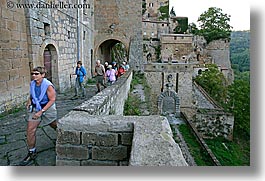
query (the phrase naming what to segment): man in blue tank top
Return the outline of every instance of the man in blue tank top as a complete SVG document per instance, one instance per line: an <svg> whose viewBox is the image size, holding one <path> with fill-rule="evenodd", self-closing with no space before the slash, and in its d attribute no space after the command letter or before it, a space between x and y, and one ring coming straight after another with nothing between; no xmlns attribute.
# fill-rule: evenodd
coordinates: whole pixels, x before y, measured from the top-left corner
<svg viewBox="0 0 265 181"><path fill-rule="evenodd" d="M36 146L35 148L36 142L36 134L37 128L40 124L45 125L49 125L56 130L57 126L57 112L55 102L56 98L56 94L54 86L50 81L45 78L46 73L46 69L43 67L37 67L32 70L31 76L32 74L32 80L30 84L30 96L28 100L26 105L28 113L27 138L28 151L28 155L19 163L20 166L24 166L28 165L33 162L37 155Z"/></svg>

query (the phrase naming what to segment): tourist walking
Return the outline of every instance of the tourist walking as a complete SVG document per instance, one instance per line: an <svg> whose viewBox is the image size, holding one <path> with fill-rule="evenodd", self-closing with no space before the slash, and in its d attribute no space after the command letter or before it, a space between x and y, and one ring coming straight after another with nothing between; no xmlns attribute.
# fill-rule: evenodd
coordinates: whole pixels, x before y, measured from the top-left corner
<svg viewBox="0 0 265 181"><path fill-rule="evenodd" d="M45 125L49 125L56 130L57 126L57 112L55 102L56 98L56 94L54 86L50 81L45 78L46 72L45 67L37 67L32 70L31 74L32 76L32 80L30 84L30 95L26 105L28 111L27 134L27 139L28 153L26 157L18 164L21 166L25 166L33 162L33 161L37 156L37 151L35 146L36 144L36 134L37 128L40 124Z"/></svg>
<svg viewBox="0 0 265 181"><path fill-rule="evenodd" d="M105 70L104 66L100 63L100 60L97 60L96 63L94 75L96 76L96 83L97 89L98 89L96 93L98 93L102 90L100 88L101 84L104 88L106 88L105 81L106 77L105 76Z"/></svg>
<svg viewBox="0 0 265 181"><path fill-rule="evenodd" d="M114 62L112 62L112 69L116 70L115 71L115 75L117 81L118 75L118 69L117 64L114 60Z"/></svg>
<svg viewBox="0 0 265 181"><path fill-rule="evenodd" d="M82 92L82 97L85 97L85 81L84 81L86 77L87 73L87 72L83 65L82 67L82 63L83 62L79 61L77 62L77 66L75 70L75 74L71 74L74 75L76 75L75 90L75 94L73 98L72 99L78 98L78 94L80 88Z"/></svg>
<svg viewBox="0 0 265 181"><path fill-rule="evenodd" d="M118 77L122 76L125 72L125 70L123 66L123 64L121 64L118 69Z"/></svg>
<svg viewBox="0 0 265 181"><path fill-rule="evenodd" d="M108 81L108 85L109 85L113 84L116 80L116 72L112 67L112 65L110 65L109 64L108 69L106 72L106 76Z"/></svg>
<svg viewBox="0 0 265 181"><path fill-rule="evenodd" d="M125 60L122 65L125 71L128 71L130 67L129 66L129 65Z"/></svg>

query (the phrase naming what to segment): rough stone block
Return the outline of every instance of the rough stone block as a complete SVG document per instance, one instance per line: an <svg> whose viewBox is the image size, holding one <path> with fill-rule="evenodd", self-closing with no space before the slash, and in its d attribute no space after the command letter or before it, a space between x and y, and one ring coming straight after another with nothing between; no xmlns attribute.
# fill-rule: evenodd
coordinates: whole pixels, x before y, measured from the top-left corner
<svg viewBox="0 0 265 181"><path fill-rule="evenodd" d="M120 161L119 164L119 166L128 166L129 164L129 162L127 161Z"/></svg>
<svg viewBox="0 0 265 181"><path fill-rule="evenodd" d="M56 161L56 166L80 166L80 161L72 160L62 160L64 159L61 160L57 158Z"/></svg>
<svg viewBox="0 0 265 181"><path fill-rule="evenodd" d="M89 159L89 157L88 148L83 146L64 145L58 145L57 143L56 150L57 156L61 158L73 159L80 160L85 159Z"/></svg>
<svg viewBox="0 0 265 181"><path fill-rule="evenodd" d="M80 144L80 132L72 131L65 131L61 129L58 129L57 143L60 144L67 144L65 143L73 144L77 145Z"/></svg>
<svg viewBox="0 0 265 181"><path fill-rule="evenodd" d="M93 147L92 150L92 159L97 160L123 160L128 159L127 156L127 147L125 146L120 146L116 147Z"/></svg>
<svg viewBox="0 0 265 181"><path fill-rule="evenodd" d="M118 134L112 133L83 133L82 138L82 144L90 144L98 146L118 146Z"/></svg>
<svg viewBox="0 0 265 181"><path fill-rule="evenodd" d="M126 117L126 119L120 116L111 115L105 116L99 116L101 117L91 115L88 113L84 111L71 111L69 114L58 121L58 127L59 129L68 130L73 130L83 132L132 132L133 130L133 122L138 119L135 118L137 117Z"/></svg>
<svg viewBox="0 0 265 181"><path fill-rule="evenodd" d="M118 162L116 161L107 161L91 160L84 160L86 161L81 161L81 166L118 166Z"/></svg>
<svg viewBox="0 0 265 181"><path fill-rule="evenodd" d="M169 123L165 117L153 116L148 116L147 119L135 123L135 127L131 153L130 158L130 166L188 166L177 143L174 141L172 132Z"/></svg>
<svg viewBox="0 0 265 181"><path fill-rule="evenodd" d="M121 144L124 145L132 145L133 133L123 133L119 134L121 135Z"/></svg>

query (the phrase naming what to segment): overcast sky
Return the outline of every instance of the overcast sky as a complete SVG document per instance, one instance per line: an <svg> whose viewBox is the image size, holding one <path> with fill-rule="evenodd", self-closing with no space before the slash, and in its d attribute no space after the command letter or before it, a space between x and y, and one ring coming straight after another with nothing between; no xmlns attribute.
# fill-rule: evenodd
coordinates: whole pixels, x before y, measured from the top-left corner
<svg viewBox="0 0 265 181"><path fill-rule="evenodd" d="M197 28L198 27L197 20L200 15L211 7L215 7L220 8L222 9L222 13L226 14L231 15L229 24L233 27L233 30L250 30L250 5L249 0L196 0L169 0L170 8L173 6L176 14L176 16L181 16L188 17L189 24L193 22L197 24Z"/></svg>

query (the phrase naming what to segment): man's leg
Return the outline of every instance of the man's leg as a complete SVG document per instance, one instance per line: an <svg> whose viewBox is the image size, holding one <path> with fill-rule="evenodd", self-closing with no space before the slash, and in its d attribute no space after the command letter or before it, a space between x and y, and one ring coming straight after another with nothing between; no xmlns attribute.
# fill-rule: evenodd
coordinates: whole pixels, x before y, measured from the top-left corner
<svg viewBox="0 0 265 181"><path fill-rule="evenodd" d="M105 83L104 77L102 77L101 84L104 88L108 87L106 85L106 81Z"/></svg>
<svg viewBox="0 0 265 181"><path fill-rule="evenodd" d="M79 82L80 81L76 80L75 85L75 96L78 96Z"/></svg>
<svg viewBox="0 0 265 181"><path fill-rule="evenodd" d="M81 84L80 82L80 87L82 91L82 97L85 97L85 89L84 82L82 82Z"/></svg>
<svg viewBox="0 0 265 181"><path fill-rule="evenodd" d="M98 90L96 91L99 92L100 92L100 82L98 80L96 85Z"/></svg>

